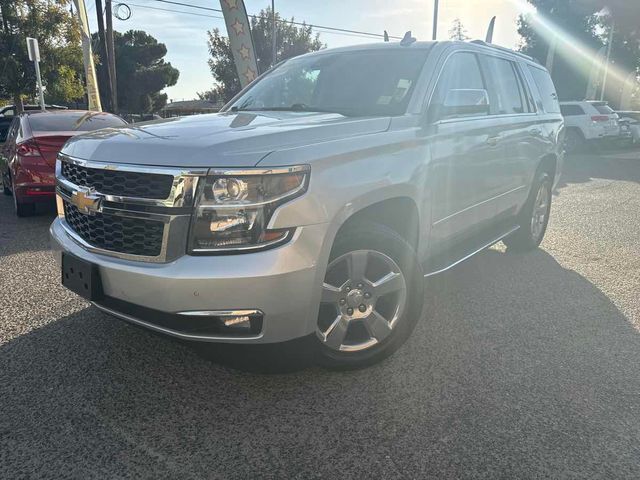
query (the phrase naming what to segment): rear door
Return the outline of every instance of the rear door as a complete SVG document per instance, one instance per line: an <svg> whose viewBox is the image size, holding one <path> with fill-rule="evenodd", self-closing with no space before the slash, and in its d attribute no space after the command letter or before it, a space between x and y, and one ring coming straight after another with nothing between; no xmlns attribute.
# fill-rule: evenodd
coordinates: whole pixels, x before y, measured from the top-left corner
<svg viewBox="0 0 640 480"><path fill-rule="evenodd" d="M496 157L496 175L491 177L491 191L497 219L507 218L515 214L528 195L528 168L533 159L540 159L542 128L539 126L531 94L524 81L522 73L516 61L508 57L482 53L480 57L482 67L488 80L488 89L492 114L498 123L499 135L499 153Z"/></svg>

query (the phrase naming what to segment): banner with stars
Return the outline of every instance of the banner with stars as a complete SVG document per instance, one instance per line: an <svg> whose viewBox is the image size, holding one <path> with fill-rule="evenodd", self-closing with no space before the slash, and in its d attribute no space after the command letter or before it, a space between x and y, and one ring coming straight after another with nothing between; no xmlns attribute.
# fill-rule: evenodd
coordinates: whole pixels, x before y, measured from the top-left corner
<svg viewBox="0 0 640 480"><path fill-rule="evenodd" d="M229 42L233 57L239 77L240 83L243 88L250 83L258 76L258 71L254 47L251 35L250 26L248 18L243 0L220 0L228 34Z"/></svg>

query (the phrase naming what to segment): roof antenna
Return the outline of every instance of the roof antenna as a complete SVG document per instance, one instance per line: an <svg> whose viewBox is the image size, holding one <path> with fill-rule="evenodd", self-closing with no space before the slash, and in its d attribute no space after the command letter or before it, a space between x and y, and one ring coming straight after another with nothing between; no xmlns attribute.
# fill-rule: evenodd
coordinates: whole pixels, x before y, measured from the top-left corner
<svg viewBox="0 0 640 480"><path fill-rule="evenodd" d="M384 42L389 42L389 36L387 31L385 29L384 31Z"/></svg>
<svg viewBox="0 0 640 480"><path fill-rule="evenodd" d="M496 16L493 16L489 24L485 40L486 43L492 43L492 41L494 29L496 18Z"/></svg>
<svg viewBox="0 0 640 480"><path fill-rule="evenodd" d="M416 38L411 36L411 31L407 31L404 36L402 40L400 41L400 45L405 46L411 45L412 43L416 42Z"/></svg>

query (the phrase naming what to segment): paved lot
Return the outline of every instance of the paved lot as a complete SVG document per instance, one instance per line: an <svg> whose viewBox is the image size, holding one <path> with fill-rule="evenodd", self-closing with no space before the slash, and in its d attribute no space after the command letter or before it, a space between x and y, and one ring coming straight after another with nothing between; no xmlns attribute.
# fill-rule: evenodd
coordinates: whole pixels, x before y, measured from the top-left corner
<svg viewBox="0 0 640 480"><path fill-rule="evenodd" d="M390 478L640 478L640 151L571 159L555 200L550 230L541 250L528 254L508 254L500 248L489 250L433 282L429 294L435 313L433 320L421 322L410 342L388 361L364 371L337 373L311 367L290 374L258 375L207 361L187 347L104 316L57 285L58 272L48 250L47 228L52 215L17 221L12 215L10 199L0 198L0 478Z"/></svg>

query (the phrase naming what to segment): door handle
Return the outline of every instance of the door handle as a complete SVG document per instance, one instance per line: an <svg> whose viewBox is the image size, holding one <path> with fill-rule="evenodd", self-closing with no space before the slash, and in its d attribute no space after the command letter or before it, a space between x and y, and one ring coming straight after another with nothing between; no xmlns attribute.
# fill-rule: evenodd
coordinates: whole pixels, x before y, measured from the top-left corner
<svg viewBox="0 0 640 480"><path fill-rule="evenodd" d="M541 135L542 131L540 129L536 128L532 129L528 132L533 136L537 136Z"/></svg>
<svg viewBox="0 0 640 480"><path fill-rule="evenodd" d="M486 139L486 143L491 146L495 146L498 142L500 138L500 136L496 135L494 136L490 136Z"/></svg>

